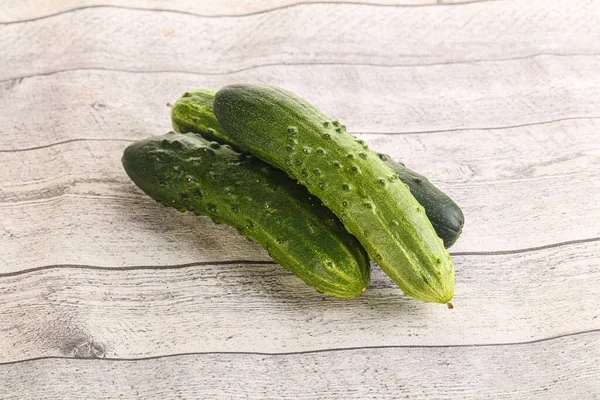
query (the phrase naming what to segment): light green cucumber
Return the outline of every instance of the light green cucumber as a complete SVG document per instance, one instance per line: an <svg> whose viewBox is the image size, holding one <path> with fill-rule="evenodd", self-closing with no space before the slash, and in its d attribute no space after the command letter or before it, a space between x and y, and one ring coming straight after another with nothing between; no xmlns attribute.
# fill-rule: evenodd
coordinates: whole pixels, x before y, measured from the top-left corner
<svg viewBox="0 0 600 400"><path fill-rule="evenodd" d="M444 245L447 249L452 246L460 236L464 222L464 216L459 206L447 195L430 182L427 178L408 168L403 163L394 161L390 156L383 154L378 154L380 158L397 174L400 180L408 185L412 195L423 207L438 236L444 241ZM212 107L215 91L207 89L200 89L187 92L174 103L171 112L172 125L175 130L182 133L189 132L199 133L205 137L223 144L229 144L236 149L236 145L223 129L214 115Z"/></svg>
<svg viewBox="0 0 600 400"><path fill-rule="evenodd" d="M213 102L213 111L227 134L241 151L253 154L267 163L285 171L292 179L296 179L338 216L349 232L357 238L369 254L403 291L407 295L426 302L448 303L454 293L454 267L441 239L437 235L423 208L411 194L407 185L398 179L397 174L374 153L367 150L365 145L347 133L344 125L330 119L309 103L290 92L272 85L229 85L218 91Z"/></svg>
<svg viewBox="0 0 600 400"><path fill-rule="evenodd" d="M240 233L264 247L275 261L295 274L305 282L319 291L337 297L349 298L361 295L369 282L370 267L367 255L354 237L348 233L337 218L303 187L288 179L283 172L268 165L252 156L237 153L228 146L209 141L196 134L169 133L165 135L138 141L126 148L122 161L126 172L136 185L158 202L177 209L211 217L215 222L227 224L237 229Z"/></svg>
<svg viewBox="0 0 600 400"><path fill-rule="evenodd" d="M227 142L227 137L223 129L214 114L212 109L212 105L216 91L209 89L199 89L187 92L172 105L171 110L171 121L174 130L181 133L186 133L190 132L199 133L208 140L222 142L220 143L233 145Z"/></svg>

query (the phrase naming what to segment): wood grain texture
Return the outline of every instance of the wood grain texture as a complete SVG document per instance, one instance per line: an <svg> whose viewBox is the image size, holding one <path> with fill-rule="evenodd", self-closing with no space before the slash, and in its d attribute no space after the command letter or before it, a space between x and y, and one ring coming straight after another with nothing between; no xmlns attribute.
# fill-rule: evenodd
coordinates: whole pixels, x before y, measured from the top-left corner
<svg viewBox="0 0 600 400"><path fill-rule="evenodd" d="M457 270L455 308L449 311L444 305L422 303L406 298L380 269L375 269L370 286L363 296L354 300L342 300L320 295L278 265L259 263L239 263L205 264L164 268L98 269L91 266L55 267L9 275L0 275L0 313L4 321L0 345L4 350L0 363L42 356L72 356L94 344L104 358L134 358L193 352L288 352L368 346L425 345L430 346L526 342L569 333L600 329L597 288L600 275L597 265L600 240L514 254L484 255L459 255L454 257Z"/></svg>
<svg viewBox="0 0 600 400"><path fill-rule="evenodd" d="M209 219L181 213L157 204L136 188L123 171L119 158L128 142L94 141L78 141L30 151L0 153L0 163L7 166L6 175L0 178L0 207L6 220L2 225L4 245L2 273L51 264L91 264L105 266L177 264L211 260L268 259L262 249L248 242L230 228L214 225ZM599 214L600 186L595 178L599 173L596 167L600 152L596 120L576 120L547 125L516 128L488 132L470 131L455 132L450 136L438 134L422 135L361 135L373 148L387 152L428 176L459 203L465 212L467 223L462 237L452 251L493 251L514 250L600 236L600 220L589 216ZM575 137L572 132L593 132ZM547 226L560 226L560 229L546 229ZM461 148L464 142L469 142L472 146Z"/></svg>
<svg viewBox="0 0 600 400"><path fill-rule="evenodd" d="M12 0L4 0L0 5L0 23L14 23L36 19L48 18L57 14L68 13L87 8L108 7L115 7L129 9L142 9L162 11L168 11L210 17L244 16L269 12L276 9L296 7L316 3L324 3L359 4L386 7L439 6L465 4L482 1L498 1L496 0L364 0L356 1L334 0L259 0L228 0L193 2L182 0L130 0L126 2L115 0L55 0L51 2L41 3L31 0L20 1Z"/></svg>
<svg viewBox="0 0 600 400"><path fill-rule="evenodd" d="M448 186L522 181L578 175L596 171L598 167L595 163L600 155L600 119L584 118L523 127L489 130L463 130L450 133L410 134L355 134L357 138L364 140L372 150L383 152L430 177L434 181ZM111 180L124 177L120 160L125 147L139 138L127 138L129 132L119 132L122 138L84 138L16 151L0 151L0 162L6 166L6 173L0 176L0 184L4 189L0 194L0 203L30 200L49 197L39 192L43 185L56 185L75 176L99 180L101 176Z"/></svg>
<svg viewBox="0 0 600 400"><path fill-rule="evenodd" d="M600 399L600 319L599 315L600 187L600 5L592 0L476 1L446 0L472 4L440 5L431 0L369 0L334 3L309 0L240 1L66 0L43 2L0 0L0 371L0 399L141 398L317 398L330 399L401 398ZM169 111L166 105L191 88L219 87L233 82L272 83L295 91L347 126L374 149L388 153L422 173L457 200L465 212L467 225L452 253L457 272L454 310L410 300L375 266L369 290L357 300L345 301L321 296L268 258L265 251L225 226L158 205L134 186L123 172L119 159L128 142L170 130Z"/></svg>
<svg viewBox="0 0 600 400"><path fill-rule="evenodd" d="M252 82L276 84L298 93L319 107L327 114L344 122L352 132L380 132L395 133L445 131L449 135L464 129L496 129L505 127L541 124L541 129L547 128L550 122L562 122L569 119L600 118L600 76L596 73L600 56L555 57L542 56L532 59L484 63L392 68L361 66L271 66L237 73L214 76L176 73L126 73L115 71L73 71L12 81L0 89L0 100L9 112L0 114L0 150L24 149L82 137L136 139L170 130L169 109L164 105L177 99L187 90L200 87L219 88L231 82ZM41 132L34 136L27 132Z"/></svg>
<svg viewBox="0 0 600 400"><path fill-rule="evenodd" d="M34 202L2 208L3 215L7 222L3 223L2 235L4 251L1 257L3 264L2 273L51 264L91 263L106 266L149 264L154 265L228 259L267 259L263 250L239 236L234 230L224 226L216 226L207 218L181 213L157 204L149 198L127 199L81 194L72 194L41 202ZM589 185L590 177L583 181L571 183L572 179L537 181L538 185L517 185L495 186L492 193L499 201L490 205L486 200L491 190L488 186L454 189L460 195L455 196L464 208L471 228L465 228L461 242L452 248L454 252L516 251L530 247L551 245L561 242L598 237L598 222L597 183L586 191L579 190L582 185ZM579 210L579 214L556 210L553 202L560 202L561 206ZM557 193L554 184L564 189ZM476 209L482 214L468 214ZM534 196L538 196L537 202L529 201ZM469 200L469 195L480 200Z"/></svg>
<svg viewBox="0 0 600 400"><path fill-rule="evenodd" d="M369 65L395 65L432 64L525 58L541 54L600 54L600 30L591 28L600 25L600 14L594 1L562 2L560 7L549 7L546 0L527 2L495 1L448 7L377 7L353 4L308 4L245 17L215 19L177 13L103 8L86 9L41 20L16 24L0 25L0 35L3 39L3 67L0 71L0 80L75 68L106 68L141 71L170 70L221 74L262 65L309 63L343 63Z"/></svg>
<svg viewBox="0 0 600 400"><path fill-rule="evenodd" d="M0 397L19 393L21 399L78 399L82 392L94 398L158 398L162 399L225 398L274 399L387 399L422 398L451 399L596 399L600 390L599 380L600 368L596 361L600 356L600 334L596 332L532 344L478 347L432 348L366 349L295 355L223 354L188 355L150 360L130 361L54 359L33 361L14 365L0 366Z"/></svg>

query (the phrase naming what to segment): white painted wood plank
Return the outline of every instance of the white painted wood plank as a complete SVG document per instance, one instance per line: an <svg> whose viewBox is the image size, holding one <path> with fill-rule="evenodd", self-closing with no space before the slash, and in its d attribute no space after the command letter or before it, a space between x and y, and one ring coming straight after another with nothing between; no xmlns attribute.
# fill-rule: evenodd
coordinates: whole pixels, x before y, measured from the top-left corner
<svg viewBox="0 0 600 400"><path fill-rule="evenodd" d="M92 195L64 196L42 204L25 204L16 207L2 208L2 237L1 272L17 271L22 269L52 264L90 264L113 267L144 264L153 265L175 264L211 260L241 260L249 259L270 260L265 251L257 245L248 241L233 229L223 225L218 226L208 219L161 206L148 197L125 199L105 197L96 198Z"/></svg>
<svg viewBox="0 0 600 400"><path fill-rule="evenodd" d="M101 8L86 9L32 22L0 25L3 53L0 80L72 68L106 68L142 71L180 70L218 74L265 64L318 63L380 64L384 65L461 62L529 57L536 54L600 54L600 31L592 28L600 24L600 9L595 1L561 2L549 7L547 0L536 0L527 2L495 1L448 7L377 7L353 4L308 4L245 17L207 18L179 13Z"/></svg>
<svg viewBox="0 0 600 400"><path fill-rule="evenodd" d="M123 171L120 160L126 142L74 142L31 151L0 153L0 163L7 166L0 178L0 208L3 214L2 230L4 240L1 273L50 264L92 264L106 266L187 263L204 260L267 259L263 250L242 238L232 229L216 226L208 219L180 213L156 203L136 188ZM598 181L598 134L574 136L571 132L595 130L596 121L571 121L562 123L551 137L537 126L485 133L455 132L451 137L436 134L395 136L365 135L366 140L373 138L374 148L384 149L395 157L406 151L405 161L427 175L462 206L467 220L463 235L452 251L474 251L513 250L599 236L600 188ZM460 151L460 146L468 140L472 145Z"/></svg>
<svg viewBox="0 0 600 400"><path fill-rule="evenodd" d="M207 218L182 213L162 206L147 197L126 199L85 194L66 194L48 201L3 207L2 236L3 240L2 273L50 264L88 263L105 266L184 263L206 260L267 258L266 253L254 244L249 244L232 229L216 226ZM462 205L467 222L460 240L452 249L453 252L467 251L471 252L515 250L567 241L598 237L598 184L593 182L594 176L573 177L535 181L524 184L512 183L484 186L463 187L447 191ZM82 183L84 191L87 185Z"/></svg>
<svg viewBox="0 0 600 400"><path fill-rule="evenodd" d="M326 1L318 0L231 0L205 0L200 2L191 0L130 0L125 3L119 0L55 0L51 2L37 2L33 0L3 0L0 4L0 23L11 22L43 18L60 13L66 13L83 8L96 7L103 7L138 8L152 10L167 10L189 14L196 14L204 16L229 16L244 15L268 12L270 10L288 7L295 7L312 3L348 3L344 0L330 0ZM480 0L362 0L358 3L389 7L392 6L425 6L472 3Z"/></svg>
<svg viewBox="0 0 600 400"><path fill-rule="evenodd" d="M0 366L0 398L12 398L16 393L20 399L76 399L137 398L184 399L201 398L295 399L402 399L406 398L465 399L578 399L587 400L597 399L600 392L600 333L594 332L539 343L504 346L442 348L408 348L342 351L296 355L224 354L191 355L139 361L83 360L66 359L33 361L19 364Z"/></svg>
<svg viewBox="0 0 600 400"><path fill-rule="evenodd" d="M470 130L445 133L389 135L381 134L355 134L369 145L372 150L384 152L443 185L476 185L493 184L502 181L522 181L584 174L598 171L597 163L600 158L600 118L561 121L547 124L487 131ZM49 196L42 191L58 185L62 191L72 179L100 181L104 178L108 180L121 180L125 177L120 160L124 149L136 139L99 139L91 138L21 151L0 151L0 163L6 167L0 172L0 203L31 200ZM117 186L118 192L126 189ZM128 136L123 132L122 137Z"/></svg>
<svg viewBox="0 0 600 400"><path fill-rule="evenodd" d="M454 256L457 271L454 310L448 310L445 305L421 303L408 298L376 267L373 272L372 282L363 296L351 301L322 296L278 265L256 263L216 265L211 264L157 269L94 269L90 267L56 267L10 275L0 275L0 313L3 317L0 363L41 356L72 356L94 344L103 357L134 358L193 352L220 351L284 352L367 346L409 345L443 345L509 343L536 340L557 335L600 328L597 257L600 240L512 254Z"/></svg>
<svg viewBox="0 0 600 400"><path fill-rule="evenodd" d="M201 87L217 88L235 82L255 82L275 84L291 90L306 98L333 118L340 118L352 132L404 132L506 127L540 123L571 118L600 117L600 76L596 72L600 57L542 57L532 59L473 64L458 64L422 67L393 68L345 66L276 66L219 76L162 73L152 74L138 74L101 71L77 71L25 79L19 83L6 84L0 91L0 103L8 111L0 114L0 150L34 147L82 137L136 139L166 132L170 127L169 110L165 104L175 100L188 90Z"/></svg>

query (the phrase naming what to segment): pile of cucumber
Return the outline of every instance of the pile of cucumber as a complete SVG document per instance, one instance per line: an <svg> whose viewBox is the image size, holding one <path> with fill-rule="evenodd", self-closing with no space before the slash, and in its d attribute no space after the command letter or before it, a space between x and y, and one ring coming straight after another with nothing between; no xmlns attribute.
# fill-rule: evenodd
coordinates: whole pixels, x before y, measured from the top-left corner
<svg viewBox="0 0 600 400"><path fill-rule="evenodd" d="M370 260L375 261L406 295L425 302L449 303L454 293L454 267L446 249L456 241L462 230L464 217L459 207L424 177L386 156L369 150L366 144L348 133L344 125L330 119L309 103L290 92L274 86L238 84L224 87L217 92L203 89L185 93L172 107L171 114L174 132L138 141L127 147L122 160L125 170L134 183L155 200L167 206L209 217L216 223L225 223L266 249L272 258L319 292L342 298L358 297L365 291L370 279Z"/></svg>

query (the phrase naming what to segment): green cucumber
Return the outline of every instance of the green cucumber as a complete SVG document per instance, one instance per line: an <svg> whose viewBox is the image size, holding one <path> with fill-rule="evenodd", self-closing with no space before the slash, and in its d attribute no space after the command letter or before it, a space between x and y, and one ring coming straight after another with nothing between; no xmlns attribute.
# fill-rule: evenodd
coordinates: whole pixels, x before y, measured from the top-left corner
<svg viewBox="0 0 600 400"><path fill-rule="evenodd" d="M366 146L347 133L344 126L330 119L309 103L290 92L276 87L264 85L229 85L217 91L213 104L213 111L221 125L238 148L286 172L289 176L305 186L339 217L349 232L357 238L370 255L406 295L427 302L447 303L454 295L454 268L450 257L434 230L422 207L411 194L408 186L399 180L396 173L374 153L366 150Z"/></svg>
<svg viewBox="0 0 600 400"><path fill-rule="evenodd" d="M454 244L461 234L464 223L464 216L459 206L447 195L430 182L427 178L406 167L403 163L393 161L389 155L378 153L379 158L386 163L398 176L400 180L408 185L411 193L415 198L423 207L428 218L432 224L437 235L443 240L445 248L449 248Z"/></svg>
<svg viewBox="0 0 600 400"><path fill-rule="evenodd" d="M163 204L177 209L211 217L215 222L227 224L237 229L240 233L264 247L275 261L295 274L305 282L319 291L333 296L349 298L361 295L369 282L370 267L368 257L356 239L348 233L338 219L302 186L287 178L285 174L252 156L237 153L227 145L223 146L194 134L170 133L136 142L127 147L122 160L125 170L134 183L152 198Z"/></svg>
<svg viewBox="0 0 600 400"><path fill-rule="evenodd" d="M173 128L176 132L185 133L191 132L195 133L199 133L208 140L221 142L223 144L232 144L227 142L227 137L223 129L213 113L212 106L215 94L215 90L205 89L200 89L187 92L175 102L171 109L171 120Z"/></svg>
<svg viewBox="0 0 600 400"><path fill-rule="evenodd" d="M423 207L437 234L444 242L446 249L452 246L461 234L464 221L464 216L459 206L448 196L431 183L428 179L405 166L403 163L392 160L390 156L383 154L378 154L383 161L398 174L400 180L408 185L412 195ZM175 130L183 133L190 132L199 133L206 138L224 144L229 144L236 149L236 143L227 135L214 115L212 107L215 91L206 89L200 89L187 92L174 103L171 112L172 125Z"/></svg>

